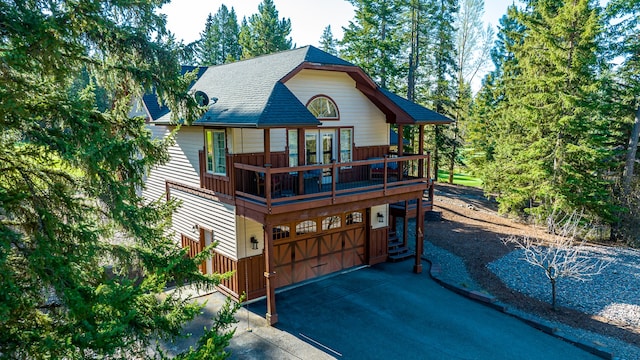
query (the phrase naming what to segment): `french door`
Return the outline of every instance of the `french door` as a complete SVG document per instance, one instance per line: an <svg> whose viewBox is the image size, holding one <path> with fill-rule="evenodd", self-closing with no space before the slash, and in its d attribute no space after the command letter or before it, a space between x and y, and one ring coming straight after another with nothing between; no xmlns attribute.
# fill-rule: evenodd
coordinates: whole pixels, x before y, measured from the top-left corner
<svg viewBox="0 0 640 360"><path fill-rule="evenodd" d="M325 164L331 164L332 160L336 160L336 130L324 130L319 130L305 131L305 139L306 165ZM323 184L331 183L331 171L323 171L322 180Z"/></svg>

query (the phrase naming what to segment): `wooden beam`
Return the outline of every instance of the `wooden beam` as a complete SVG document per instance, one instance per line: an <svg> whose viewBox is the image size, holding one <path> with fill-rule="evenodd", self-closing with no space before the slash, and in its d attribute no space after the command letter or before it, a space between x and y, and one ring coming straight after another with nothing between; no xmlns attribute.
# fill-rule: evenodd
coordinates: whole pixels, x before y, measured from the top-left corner
<svg viewBox="0 0 640 360"><path fill-rule="evenodd" d="M271 148L270 141L270 128L265 128L267 129L263 129L264 141L263 140L264 146L264 165L270 165L272 164L271 159L271 155L270 146Z"/></svg>
<svg viewBox="0 0 640 360"><path fill-rule="evenodd" d="M422 272L422 261L421 257L423 252L424 226L424 213L422 201L422 196L417 199L416 220L416 243L415 250L416 248L415 261L413 271L418 274Z"/></svg>
<svg viewBox="0 0 640 360"><path fill-rule="evenodd" d="M273 227L271 222L265 222L264 227L265 255L265 270L264 274L266 282L266 288L267 310L265 317L268 325L275 325L278 321L278 317L276 309L276 301L275 294L276 278L274 253L273 240Z"/></svg>
<svg viewBox="0 0 640 360"><path fill-rule="evenodd" d="M409 217L408 216L409 201L408 199L404 201L404 212L405 214L403 218L403 246L407 247L408 243L408 221Z"/></svg>
<svg viewBox="0 0 640 360"><path fill-rule="evenodd" d="M403 142L404 138L403 136L404 128L402 124L398 124L398 150L397 157L399 158L403 157L404 150L404 146ZM398 180L402 182L404 170L403 172L402 170L402 166L406 163L400 163L402 164L397 164L399 169L398 174ZM386 165L385 168L386 170Z"/></svg>
<svg viewBox="0 0 640 360"><path fill-rule="evenodd" d="M418 125L419 127L419 155L424 155L424 125ZM418 171L418 177L423 179L424 175L424 158L423 160L422 158L418 160L419 164Z"/></svg>
<svg viewBox="0 0 640 360"><path fill-rule="evenodd" d="M304 141L305 133L305 129L297 129L298 162L297 166L304 166L306 163L305 139ZM299 170L298 175L298 185L299 193L304 194L304 172Z"/></svg>

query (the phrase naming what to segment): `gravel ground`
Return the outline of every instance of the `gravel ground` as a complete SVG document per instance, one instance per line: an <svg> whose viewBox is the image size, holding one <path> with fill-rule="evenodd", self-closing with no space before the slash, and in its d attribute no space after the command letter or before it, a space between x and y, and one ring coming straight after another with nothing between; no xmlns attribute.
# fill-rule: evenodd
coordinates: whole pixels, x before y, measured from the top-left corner
<svg viewBox="0 0 640 360"><path fill-rule="evenodd" d="M559 305L569 307L589 314L596 315L625 326L640 328L640 251L618 248L585 246L585 256L611 263L598 274L586 281L564 278L559 279L557 285L557 301ZM488 267L507 285L513 289L546 302L551 302L551 286L543 270L522 260L524 251L518 249L496 261L492 262Z"/></svg>
<svg viewBox="0 0 640 360"><path fill-rule="evenodd" d="M585 247L585 255L610 263L599 275L593 276L588 282L571 279L559 279L557 287L557 301L560 305L603 318L622 327L633 328L640 328L640 251L627 249L596 246ZM518 249L488 265L489 269L497 275L509 287L527 295L551 303L551 293L550 284L542 269L523 261L523 250ZM640 348L619 340L584 330L570 327L558 322L553 322L553 326L587 343L602 345L613 352L618 359L640 359Z"/></svg>

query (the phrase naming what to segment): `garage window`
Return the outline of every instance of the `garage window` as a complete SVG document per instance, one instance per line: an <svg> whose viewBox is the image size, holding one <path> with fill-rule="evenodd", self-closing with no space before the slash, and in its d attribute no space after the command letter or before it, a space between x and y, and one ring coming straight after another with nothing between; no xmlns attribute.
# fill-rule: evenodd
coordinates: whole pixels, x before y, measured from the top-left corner
<svg viewBox="0 0 640 360"><path fill-rule="evenodd" d="M290 236L290 230L289 226L280 225L273 228L273 239L275 240L289 238Z"/></svg>
<svg viewBox="0 0 640 360"><path fill-rule="evenodd" d="M341 220L340 216L331 216L323 219L322 224L322 229L324 230L333 229L341 227Z"/></svg>
<svg viewBox="0 0 640 360"><path fill-rule="evenodd" d="M346 216L346 224L349 225L350 225L363 222L363 216L362 212L352 212Z"/></svg>
<svg viewBox="0 0 640 360"><path fill-rule="evenodd" d="M310 220L306 220L306 221L301 222L296 225L296 233L297 235L316 232L317 230L317 225L315 221Z"/></svg>

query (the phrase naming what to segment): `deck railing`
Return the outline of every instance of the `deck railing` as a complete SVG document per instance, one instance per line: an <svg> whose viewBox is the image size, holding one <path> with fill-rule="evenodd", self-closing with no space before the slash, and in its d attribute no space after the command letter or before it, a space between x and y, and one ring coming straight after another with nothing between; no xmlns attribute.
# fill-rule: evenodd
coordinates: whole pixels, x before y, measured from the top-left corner
<svg viewBox="0 0 640 360"><path fill-rule="evenodd" d="M335 162L328 164L273 168L269 166L262 167L238 163L234 164L236 197L242 198L267 205L268 207L296 200L312 200L359 194L363 194L369 191L382 190L384 194L389 190L408 185L414 184L425 183L425 190L429 182L430 155L426 154L397 157L387 157L342 163Z"/></svg>

